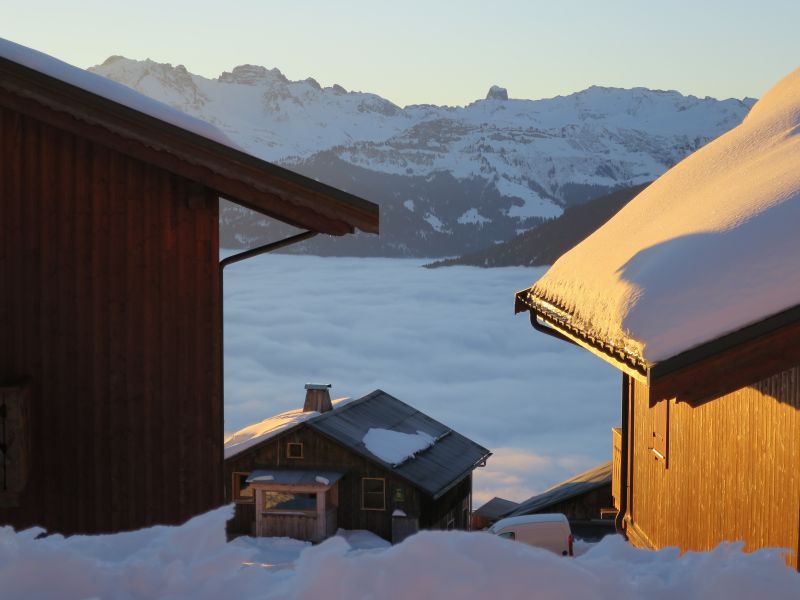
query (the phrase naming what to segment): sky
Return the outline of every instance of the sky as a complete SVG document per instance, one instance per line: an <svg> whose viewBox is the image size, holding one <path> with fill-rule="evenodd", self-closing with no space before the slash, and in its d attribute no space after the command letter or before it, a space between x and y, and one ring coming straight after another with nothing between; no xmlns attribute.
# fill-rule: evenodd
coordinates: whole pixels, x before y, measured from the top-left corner
<svg viewBox="0 0 800 600"><path fill-rule="evenodd" d="M337 83L350 90L375 92L402 106L414 103L462 105L483 97L493 83L508 88L510 97L535 99L570 93L594 85L675 89L683 93L721 98L760 97L772 84L798 66L800 3L793 0L763 0L757 4L736 0L675 0L657 3L638 0L534 0L456 1L405 0L401 3L376 0L233 0L224 3L205 0L158 0L118 1L3 0L0 10L0 36L34 48L81 67L93 66L113 54L185 65L191 72L209 77L246 63L280 68L290 79L316 78L323 86Z"/></svg>

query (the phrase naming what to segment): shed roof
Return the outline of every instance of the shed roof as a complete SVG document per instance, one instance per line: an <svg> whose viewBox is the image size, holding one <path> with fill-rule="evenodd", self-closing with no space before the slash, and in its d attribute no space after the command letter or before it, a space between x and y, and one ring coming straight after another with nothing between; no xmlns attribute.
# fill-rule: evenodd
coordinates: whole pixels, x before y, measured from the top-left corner
<svg viewBox="0 0 800 600"><path fill-rule="evenodd" d="M491 455L490 451L405 403L381 390L376 390L361 398L345 403L325 413L305 413L311 415L295 422L288 428L281 427L278 431L282 433L303 425L313 429L369 460L405 479L434 498L438 498L455 485ZM421 433L431 438L434 442L398 463L391 463L370 452L363 440L371 430L379 429L413 435ZM240 431L226 440L226 458L230 458L271 438L274 433L242 445Z"/></svg>
<svg viewBox="0 0 800 600"><path fill-rule="evenodd" d="M782 80L756 104L741 125L689 156L648 187L601 228L559 259L533 286L516 294L517 310L526 310L606 358L645 374L653 367L686 352L780 314L800 304L800 239L795 230L800 218L800 76L799 69Z"/></svg>
<svg viewBox="0 0 800 600"><path fill-rule="evenodd" d="M227 199L295 226L319 232L340 235L359 230L377 234L379 217L377 205L260 159L242 151L214 126L182 113L122 85L65 63L47 55L0 38L0 104L113 148L128 155L161 167L211 188Z"/></svg>
<svg viewBox="0 0 800 600"><path fill-rule="evenodd" d="M520 505L519 503L509 500L497 497L494 497L474 511L475 515L491 519L497 519L504 515L508 514Z"/></svg>
<svg viewBox="0 0 800 600"><path fill-rule="evenodd" d="M328 488L337 482L344 474L338 471L305 469L261 469L251 472L247 480L248 483L266 484L284 486L308 486L324 488Z"/></svg>
<svg viewBox="0 0 800 600"><path fill-rule="evenodd" d="M519 504L516 508L506 512L505 515L510 517L531 514L545 510L554 505L582 495L607 485L611 485L612 479L612 462L609 461L555 485Z"/></svg>

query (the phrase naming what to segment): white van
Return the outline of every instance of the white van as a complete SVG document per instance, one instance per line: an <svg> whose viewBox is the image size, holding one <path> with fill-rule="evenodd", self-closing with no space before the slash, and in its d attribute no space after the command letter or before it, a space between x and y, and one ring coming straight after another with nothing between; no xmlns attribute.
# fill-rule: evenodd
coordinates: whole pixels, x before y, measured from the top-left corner
<svg viewBox="0 0 800 600"><path fill-rule="evenodd" d="M564 514L558 513L542 514L525 515L506 518L498 521L488 529L488 532L503 537L546 549L560 555L573 556L573 538L568 520Z"/></svg>

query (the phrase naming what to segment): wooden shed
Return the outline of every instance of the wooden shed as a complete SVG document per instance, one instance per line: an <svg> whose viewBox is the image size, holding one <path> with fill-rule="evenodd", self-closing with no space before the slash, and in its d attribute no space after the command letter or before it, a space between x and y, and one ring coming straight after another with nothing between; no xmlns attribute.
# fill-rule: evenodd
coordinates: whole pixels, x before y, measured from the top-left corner
<svg viewBox="0 0 800 600"><path fill-rule="evenodd" d="M608 534L615 532L612 492L612 460L556 484L542 492L529 498L518 505L502 514L502 518L516 516L546 513L560 513L565 515L569 521L572 532L576 537L586 540L595 541Z"/></svg>
<svg viewBox="0 0 800 600"><path fill-rule="evenodd" d="M368 530L391 542L398 542L420 529L469 529L472 494L472 471L486 462L491 452L380 389L357 400L313 403L306 401L304 408L277 415L233 434L225 443L226 500L236 502L235 518L229 523L229 535L287 536L319 542L339 529ZM393 447L401 448L400 454L391 457Z"/></svg>
<svg viewBox="0 0 800 600"><path fill-rule="evenodd" d="M5 40L0 40L0 332L0 523L20 528L36 525L67 534L123 531L155 524L175 524L223 503L223 440L221 284L218 239L218 201L222 197L309 231L340 235L355 231L378 232L378 206L264 162L240 150L216 129L120 85Z"/></svg>
<svg viewBox="0 0 800 600"><path fill-rule="evenodd" d="M631 542L647 548L677 546L684 550L707 550L724 541L744 541L747 550L775 546L787 549L787 562L796 567L800 540L800 275L800 135L800 69L783 80L756 104L742 125L706 146L665 174L589 238L560 258L537 283L516 295L517 312L527 311L535 329L581 346L622 371L621 426L613 431L613 493L620 523Z"/></svg>

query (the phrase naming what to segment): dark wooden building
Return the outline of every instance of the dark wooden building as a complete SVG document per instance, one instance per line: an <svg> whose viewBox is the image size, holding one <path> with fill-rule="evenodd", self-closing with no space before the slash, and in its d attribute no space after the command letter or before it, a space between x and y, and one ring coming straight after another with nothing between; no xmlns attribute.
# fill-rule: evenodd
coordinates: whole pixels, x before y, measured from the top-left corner
<svg viewBox="0 0 800 600"><path fill-rule="evenodd" d="M786 548L788 564L797 566L800 537L800 261L800 142L794 133L800 126L800 69L765 94L740 126L705 146L661 177L591 236L560 258L536 284L516 294L517 312L526 311L536 329L585 348L622 371L621 427L613 431L613 490L619 523L633 544L654 549L673 545L685 550L709 550L724 541L743 541L747 550L769 547Z"/></svg>
<svg viewBox="0 0 800 600"><path fill-rule="evenodd" d="M342 404L331 404L329 397L320 403L306 402L305 410L290 411L246 428L230 437L226 443L226 500L236 502L235 518L229 523L229 535L286 536L318 541L335 532L337 528L369 530L387 540L397 542L420 529L469 529L473 469L486 463L490 451L379 389L364 397ZM429 441L409 456L388 460L380 446L414 443L415 435Z"/></svg>
<svg viewBox="0 0 800 600"><path fill-rule="evenodd" d="M473 511L472 515L471 526L472 530L481 530L486 529L518 507L519 503L499 497L494 497Z"/></svg>
<svg viewBox="0 0 800 600"><path fill-rule="evenodd" d="M612 461L609 461L552 486L540 494L535 495L502 514L502 518L514 516L547 513L562 513L568 518L573 535L582 539L593 541L615 531L613 518L615 514L612 495Z"/></svg>
<svg viewBox="0 0 800 600"><path fill-rule="evenodd" d="M218 242L218 200L222 197L309 231L340 235L359 230L377 232L377 206L262 161L233 147L213 128L114 83L18 45L0 39L0 363L0 523L22 528L36 525L64 533L111 532L182 521L223 503L223 409L221 379L221 272Z"/></svg>

